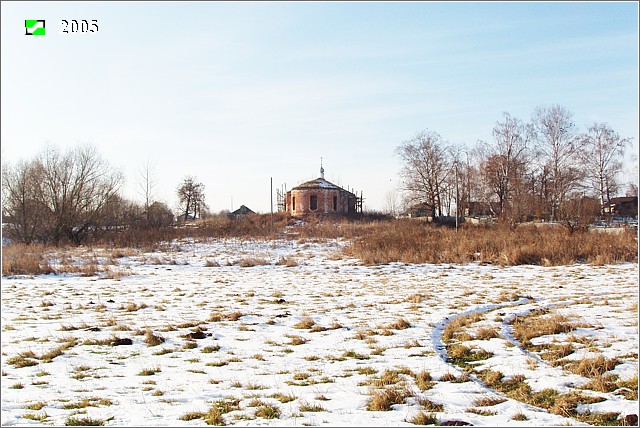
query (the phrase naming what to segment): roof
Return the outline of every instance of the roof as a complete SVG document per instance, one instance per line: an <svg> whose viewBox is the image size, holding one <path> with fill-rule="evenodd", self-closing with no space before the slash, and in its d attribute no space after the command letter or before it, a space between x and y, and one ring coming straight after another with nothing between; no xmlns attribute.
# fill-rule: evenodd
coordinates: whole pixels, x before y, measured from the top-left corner
<svg viewBox="0 0 640 428"><path fill-rule="evenodd" d="M638 204L638 197L636 196L626 196L624 197L616 197L612 198L609 200L609 204L613 204L630 203Z"/></svg>
<svg viewBox="0 0 640 428"><path fill-rule="evenodd" d="M239 208L231 213L231 215L239 215L255 213L253 211L244 205L241 205L240 208Z"/></svg>
<svg viewBox="0 0 640 428"><path fill-rule="evenodd" d="M334 189L343 191L348 192L348 191L328 181L321 177L310 181L305 182L293 188L292 190L299 190L320 189Z"/></svg>

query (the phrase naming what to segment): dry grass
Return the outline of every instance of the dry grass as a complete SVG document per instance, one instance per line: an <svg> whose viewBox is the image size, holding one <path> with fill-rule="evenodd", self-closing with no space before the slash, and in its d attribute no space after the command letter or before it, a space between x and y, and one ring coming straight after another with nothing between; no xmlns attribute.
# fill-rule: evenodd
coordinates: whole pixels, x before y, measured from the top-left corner
<svg viewBox="0 0 640 428"><path fill-rule="evenodd" d="M444 342L449 342L455 338L460 339L460 335L464 334L463 332L464 328L476 322L480 321L483 317L483 315L479 313L475 313L471 314L457 317L447 324L443 331L442 338ZM467 335L470 340L471 337Z"/></svg>
<svg viewBox="0 0 640 428"><path fill-rule="evenodd" d="M308 329L312 328L315 324L315 321L310 317L306 317L294 325L295 330L296 329Z"/></svg>
<svg viewBox="0 0 640 428"><path fill-rule="evenodd" d="M387 328L394 330L403 330L407 328L411 328L411 323L405 319L404 318L400 318L388 325L387 324Z"/></svg>
<svg viewBox="0 0 640 428"><path fill-rule="evenodd" d="M571 362L564 365L564 369L568 370L579 375L593 379L598 378L605 374L605 373L614 369L616 365L620 363L616 358L608 359L601 355L594 358L588 358L582 359L576 362Z"/></svg>
<svg viewBox="0 0 640 428"><path fill-rule="evenodd" d="M432 381L432 378L429 372L424 370L415 375L415 379L416 385L422 392L429 389L436 383Z"/></svg>
<svg viewBox="0 0 640 428"><path fill-rule="evenodd" d="M421 411L408 420L408 422L417 425L435 425L435 426L439 425L439 422L435 415L426 413Z"/></svg>
<svg viewBox="0 0 640 428"><path fill-rule="evenodd" d="M513 324L514 328L514 335L519 342L526 347L531 345L530 340L537 337L562 333L567 333L575 330L576 326L567 319L564 315L556 314L548 316L541 316L539 312L534 311L530 315L516 318Z"/></svg>
<svg viewBox="0 0 640 428"><path fill-rule="evenodd" d="M448 228L435 226L409 220L392 221L369 226L370 232L365 237L357 239L347 250L348 255L359 258L366 264L397 262L414 263L465 263L473 261L502 265L564 265L582 262L601 264L628 262L636 262L638 258L636 233L629 232L619 235L594 233L583 231L571 233L563 228L541 228L521 226L514 230L501 225L481 227L463 227L456 231Z"/></svg>
<svg viewBox="0 0 640 428"><path fill-rule="evenodd" d="M156 346L161 344L165 342L165 340L162 336L154 334L151 330L147 329L145 333L145 335L144 342L148 344L150 346Z"/></svg>
<svg viewBox="0 0 640 428"><path fill-rule="evenodd" d="M496 329L491 327L481 327L483 328L479 328L476 334L475 338L481 340L488 340L492 338L498 338L501 336L500 335Z"/></svg>
<svg viewBox="0 0 640 428"><path fill-rule="evenodd" d="M473 401L472 405L478 407L485 407L494 406L501 403L502 403L508 400L501 397L482 397Z"/></svg>
<svg viewBox="0 0 640 428"><path fill-rule="evenodd" d="M241 259L236 263L241 267L248 267L261 266L270 264L269 261L263 258L255 257L246 257Z"/></svg>
<svg viewBox="0 0 640 428"><path fill-rule="evenodd" d="M38 275L54 273L55 271L49 261L49 256L46 249L43 245L34 244L30 245L18 244L2 245L2 276L15 275Z"/></svg>
<svg viewBox="0 0 640 428"><path fill-rule="evenodd" d="M370 411L387 411L392 410L390 406L397 404L403 404L407 398L414 394L406 387L398 387L394 386L375 390L371 394L371 396L366 405L366 409Z"/></svg>
<svg viewBox="0 0 640 428"><path fill-rule="evenodd" d="M281 413L280 409L276 406L272 405L264 405L259 407L256 411L254 415L265 419L276 419L280 418Z"/></svg>
<svg viewBox="0 0 640 428"><path fill-rule="evenodd" d="M424 409L425 410L431 412L440 412L444 411L444 405L440 403L436 403L427 398L423 398L418 400L418 404L420 404Z"/></svg>

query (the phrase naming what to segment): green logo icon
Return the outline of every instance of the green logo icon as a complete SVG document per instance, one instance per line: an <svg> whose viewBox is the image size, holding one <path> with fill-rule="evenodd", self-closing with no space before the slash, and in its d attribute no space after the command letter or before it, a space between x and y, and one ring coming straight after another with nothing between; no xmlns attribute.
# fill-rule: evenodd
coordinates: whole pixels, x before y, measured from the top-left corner
<svg viewBox="0 0 640 428"><path fill-rule="evenodd" d="M25 20L25 35L29 35L44 36L45 34L45 20Z"/></svg>

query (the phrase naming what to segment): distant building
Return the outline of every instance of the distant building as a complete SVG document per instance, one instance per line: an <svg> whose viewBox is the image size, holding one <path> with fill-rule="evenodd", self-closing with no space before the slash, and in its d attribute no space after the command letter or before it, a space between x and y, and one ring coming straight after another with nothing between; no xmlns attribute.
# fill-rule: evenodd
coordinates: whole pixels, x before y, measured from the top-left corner
<svg viewBox="0 0 640 428"><path fill-rule="evenodd" d="M254 211L253 211L244 205L241 205L238 209L234 211L229 214L229 217L233 217L233 218L250 214L254 214Z"/></svg>
<svg viewBox="0 0 640 428"><path fill-rule="evenodd" d="M335 214L338 215L347 215L354 214L362 210L362 197L358 198L355 194L340 187L328 181L324 177L324 169L321 165L320 173L320 177L310 181L305 182L293 188L286 193L284 210L292 216L319 215Z"/></svg>
<svg viewBox="0 0 640 428"><path fill-rule="evenodd" d="M638 196L626 196L624 197L619 197L611 198L608 203L605 204L603 211L606 214L613 216L617 216L625 218L637 218L638 214Z"/></svg>

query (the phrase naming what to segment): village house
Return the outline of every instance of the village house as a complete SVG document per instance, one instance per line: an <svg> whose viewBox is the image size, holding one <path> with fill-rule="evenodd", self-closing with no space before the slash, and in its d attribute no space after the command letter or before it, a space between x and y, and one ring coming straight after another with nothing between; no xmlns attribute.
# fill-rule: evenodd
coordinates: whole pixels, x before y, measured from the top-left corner
<svg viewBox="0 0 640 428"><path fill-rule="evenodd" d="M608 215L613 216L624 218L633 218L637 219L638 213L638 196L626 196L624 197L615 197L610 199L608 203L604 207L603 212Z"/></svg>

